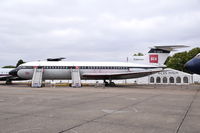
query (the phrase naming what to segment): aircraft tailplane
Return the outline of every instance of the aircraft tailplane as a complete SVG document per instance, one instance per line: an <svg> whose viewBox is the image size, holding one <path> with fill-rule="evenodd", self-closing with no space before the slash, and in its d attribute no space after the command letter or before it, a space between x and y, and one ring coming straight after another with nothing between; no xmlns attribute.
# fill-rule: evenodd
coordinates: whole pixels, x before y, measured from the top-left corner
<svg viewBox="0 0 200 133"><path fill-rule="evenodd" d="M156 46L152 47L148 53L149 54L147 54L144 56L134 56L133 60L138 63L147 64L149 64L159 66L164 66L164 64L169 55L171 51L176 51L176 49L188 47L184 45L170 45L168 46Z"/></svg>

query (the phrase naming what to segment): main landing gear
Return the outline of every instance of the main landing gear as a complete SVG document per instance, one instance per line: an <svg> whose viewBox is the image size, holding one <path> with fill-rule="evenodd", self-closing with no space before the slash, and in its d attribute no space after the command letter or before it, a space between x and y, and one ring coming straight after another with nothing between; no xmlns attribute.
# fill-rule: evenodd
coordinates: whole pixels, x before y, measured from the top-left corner
<svg viewBox="0 0 200 133"><path fill-rule="evenodd" d="M6 85L11 85L12 84L12 80L8 79L6 81Z"/></svg>
<svg viewBox="0 0 200 133"><path fill-rule="evenodd" d="M113 80L109 80L109 81L108 83L105 79L104 82L105 86L112 87L116 86L114 82L111 81Z"/></svg>

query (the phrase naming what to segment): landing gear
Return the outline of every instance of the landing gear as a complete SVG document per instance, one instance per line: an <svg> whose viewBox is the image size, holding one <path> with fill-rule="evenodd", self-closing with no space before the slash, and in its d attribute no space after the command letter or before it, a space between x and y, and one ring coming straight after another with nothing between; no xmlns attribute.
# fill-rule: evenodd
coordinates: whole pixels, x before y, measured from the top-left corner
<svg viewBox="0 0 200 133"><path fill-rule="evenodd" d="M110 86L113 87L115 87L116 86L114 82L110 82Z"/></svg>
<svg viewBox="0 0 200 133"><path fill-rule="evenodd" d="M104 82L105 86L112 87L116 86L114 82L111 81L113 80L109 80L109 81L108 83L105 79Z"/></svg>
<svg viewBox="0 0 200 133"><path fill-rule="evenodd" d="M107 86L110 84L105 80L104 81L104 85Z"/></svg>
<svg viewBox="0 0 200 133"><path fill-rule="evenodd" d="M8 79L6 81L6 85L8 85L12 84L12 80Z"/></svg>

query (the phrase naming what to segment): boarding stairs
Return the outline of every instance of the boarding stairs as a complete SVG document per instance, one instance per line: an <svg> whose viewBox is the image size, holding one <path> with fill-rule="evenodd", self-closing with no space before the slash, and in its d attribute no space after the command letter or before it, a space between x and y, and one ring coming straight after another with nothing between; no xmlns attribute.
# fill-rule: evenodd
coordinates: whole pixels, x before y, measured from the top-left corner
<svg viewBox="0 0 200 133"><path fill-rule="evenodd" d="M44 71L43 68L36 67L35 66L33 75L32 80L32 87L37 88L42 87L42 85L43 71Z"/></svg>
<svg viewBox="0 0 200 133"><path fill-rule="evenodd" d="M80 70L78 69L71 69L71 73L72 83L72 87L76 88L81 87L81 81L80 74Z"/></svg>

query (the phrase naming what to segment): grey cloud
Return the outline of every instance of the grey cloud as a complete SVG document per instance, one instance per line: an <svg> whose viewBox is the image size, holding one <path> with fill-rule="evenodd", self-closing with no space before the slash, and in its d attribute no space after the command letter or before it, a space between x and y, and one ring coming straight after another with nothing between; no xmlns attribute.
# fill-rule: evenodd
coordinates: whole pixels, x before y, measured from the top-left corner
<svg viewBox="0 0 200 133"><path fill-rule="evenodd" d="M147 52L149 47L153 45L182 44L190 45L192 47L197 47L200 40L199 38L200 32L199 26L200 20L200 2L197 0L150 0L111 0L107 1L103 0L75 0L71 1L61 0L28 0L2 0L0 3L0 46L1 51L0 56L1 61L0 66L11 64L15 64L16 60L22 58L29 61L33 60L44 59L48 57L58 57L63 56L70 60L90 60L123 61L128 56L135 52Z"/></svg>

